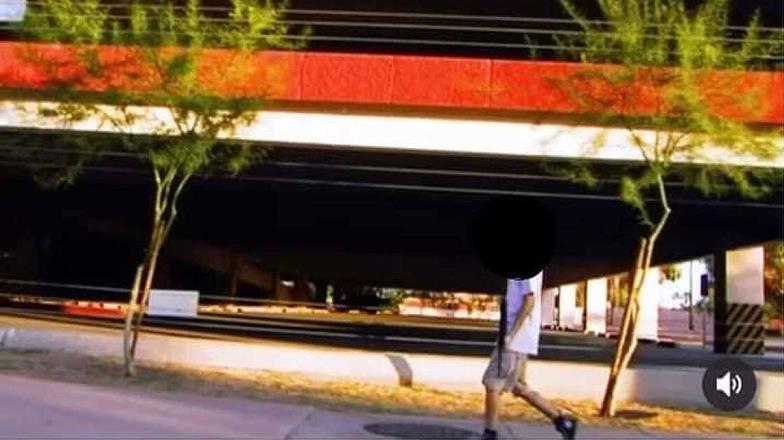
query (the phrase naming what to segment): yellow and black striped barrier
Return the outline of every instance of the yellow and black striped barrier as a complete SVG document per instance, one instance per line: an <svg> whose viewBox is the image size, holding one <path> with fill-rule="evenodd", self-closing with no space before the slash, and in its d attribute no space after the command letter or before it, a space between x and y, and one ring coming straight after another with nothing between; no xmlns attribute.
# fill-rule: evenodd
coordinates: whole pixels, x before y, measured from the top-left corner
<svg viewBox="0 0 784 440"><path fill-rule="evenodd" d="M764 354L764 344L765 328L762 305L754 304L750 304L728 303L726 317L722 324L725 330L723 339L718 333L716 344L724 348L723 352L731 354L749 354L760 355Z"/></svg>

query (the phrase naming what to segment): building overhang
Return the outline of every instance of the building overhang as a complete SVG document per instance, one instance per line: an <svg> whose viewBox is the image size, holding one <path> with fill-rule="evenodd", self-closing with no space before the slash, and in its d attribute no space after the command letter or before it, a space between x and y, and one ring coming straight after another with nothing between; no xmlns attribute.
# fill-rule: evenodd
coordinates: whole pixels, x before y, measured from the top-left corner
<svg viewBox="0 0 784 440"><path fill-rule="evenodd" d="M619 162L644 162L642 150L635 146L632 133L628 129L596 126L571 125L562 123L539 123L526 120L503 120L448 118L444 117L349 114L303 111L284 111L271 109L259 113L253 122L221 137L225 139L267 143L339 147L396 153L417 153L448 154L518 158L562 159L583 159ZM100 117L96 116L66 125L57 120L41 116L40 109L58 104L32 101L0 101L0 128L59 130L81 132L119 133L119 129ZM705 147L698 155L673 157L674 163L713 164L784 168L784 137L779 142L781 153L777 158L769 160L729 153L718 144ZM150 135L161 132L161 125L173 127L173 120L169 111L161 107L130 107L129 111L141 116L133 125L124 128L133 133ZM634 136L653 142L655 131L635 128ZM109 106L101 106L104 113L116 113L116 109ZM596 146L599 138L602 146Z"/></svg>

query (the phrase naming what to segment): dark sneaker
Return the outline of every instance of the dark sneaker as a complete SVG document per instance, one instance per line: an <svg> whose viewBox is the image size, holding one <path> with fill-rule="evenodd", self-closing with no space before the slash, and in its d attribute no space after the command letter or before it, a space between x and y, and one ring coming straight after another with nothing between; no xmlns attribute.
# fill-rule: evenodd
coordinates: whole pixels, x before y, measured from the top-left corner
<svg viewBox="0 0 784 440"><path fill-rule="evenodd" d="M554 424L555 428L562 436L563 440L571 440L575 439L577 428L578 423L576 419L570 416L566 415L561 415L554 420Z"/></svg>
<svg viewBox="0 0 784 440"><path fill-rule="evenodd" d="M486 429L485 429L481 437L481 440L498 440L498 436L497 431Z"/></svg>

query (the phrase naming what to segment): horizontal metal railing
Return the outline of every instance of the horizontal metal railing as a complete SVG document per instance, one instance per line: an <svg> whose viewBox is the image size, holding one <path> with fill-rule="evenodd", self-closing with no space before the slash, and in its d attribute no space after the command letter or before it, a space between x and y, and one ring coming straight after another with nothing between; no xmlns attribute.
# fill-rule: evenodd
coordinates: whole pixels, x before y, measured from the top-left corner
<svg viewBox="0 0 784 440"><path fill-rule="evenodd" d="M295 32L281 37L285 40L331 43L348 47L355 45L374 45L412 47L422 46L447 48L454 47L511 50L519 50L535 59L537 51L552 52L562 52L565 48L564 41L582 35L581 25L574 20L561 18L465 14L423 13L400 11L364 11L292 8L284 11L279 22L300 30L306 28L314 31L309 35L302 35ZM207 22L228 22L232 7L228 6L201 6ZM726 26L724 34L705 38L732 43L743 43L744 26ZM108 2L103 5L110 8L108 18L121 21L130 19L128 3ZM758 54L759 59L782 61L781 40L774 38L756 38L755 42L779 48L776 53ZM0 31L22 31L18 24L0 22ZM611 22L604 20L587 20L592 25L610 28ZM760 27L761 32L779 32L777 27ZM40 5L40 1L28 0L27 5L34 7ZM174 11L181 12L186 6L176 6ZM25 31L47 30L43 28L34 29L27 27ZM0 0L0 4L9 4L11 0ZM655 29L658 24L650 24L651 29ZM159 5L146 5L153 8Z"/></svg>
<svg viewBox="0 0 784 440"><path fill-rule="evenodd" d="M126 288L68 283L63 283L0 278L0 298L25 298L30 299L37 298L47 301L86 301L110 303L116 303L118 299L122 298L121 302L127 302L130 297L130 288ZM228 306L247 305L270 306L307 309L326 310L332 306L326 303L310 301L278 299L251 298L240 296L209 294L200 294L199 297L205 306L223 305ZM79 292L100 293L107 293L113 295L103 298L91 298L87 295L78 295ZM385 311L386 307L369 306L362 306L361 309L371 311ZM55 292L71 292L71 294L59 294ZM121 294L120 298L116 294Z"/></svg>

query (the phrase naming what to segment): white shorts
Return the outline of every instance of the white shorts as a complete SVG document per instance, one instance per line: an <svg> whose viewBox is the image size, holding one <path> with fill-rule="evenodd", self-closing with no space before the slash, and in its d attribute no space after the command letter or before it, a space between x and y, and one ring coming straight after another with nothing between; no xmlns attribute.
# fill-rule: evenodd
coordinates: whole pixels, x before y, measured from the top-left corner
<svg viewBox="0 0 784 440"><path fill-rule="evenodd" d="M518 383L525 385L526 354L508 350L504 350L502 358L499 361L498 350L497 346L494 350L489 363L484 373L482 383L486 388L502 392L510 391ZM499 372L499 362L501 363Z"/></svg>

